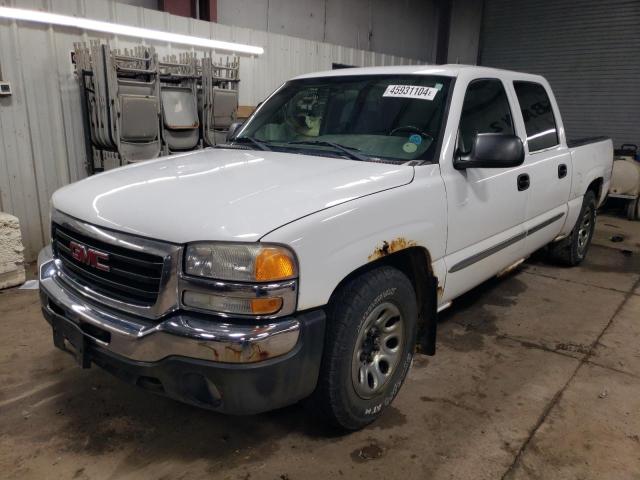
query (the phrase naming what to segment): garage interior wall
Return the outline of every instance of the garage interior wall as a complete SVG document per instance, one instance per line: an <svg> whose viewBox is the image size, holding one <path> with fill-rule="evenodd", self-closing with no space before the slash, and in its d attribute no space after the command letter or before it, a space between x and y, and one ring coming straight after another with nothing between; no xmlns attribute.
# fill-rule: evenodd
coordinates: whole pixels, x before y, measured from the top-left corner
<svg viewBox="0 0 640 480"><path fill-rule="evenodd" d="M143 39L117 37L74 29L0 19L0 67L5 81L11 82L14 95L0 98L0 210L16 215L20 219L27 262L34 260L39 250L49 239L49 198L57 188L86 176L86 159L79 88L70 60L74 42L102 39L114 48L125 48L144 43ZM0 0L0 5L36 9L197 36L263 46L266 54L256 57L242 56L240 62L240 105L255 105L288 78L302 73L331 69L332 63L364 66L414 64L419 63L415 59L356 49L245 28L229 26L186 18L109 0L26 0L14 1ZM162 55L186 50L201 51L187 46L146 41Z"/></svg>
<svg viewBox="0 0 640 480"><path fill-rule="evenodd" d="M612 137L615 147L625 143L640 144L640 0L524 0L486 0L481 38L480 65L496 67L541 74L549 80L559 104L568 138L582 138L596 136Z"/></svg>
<svg viewBox="0 0 640 480"><path fill-rule="evenodd" d="M437 5L435 0L316 0L217 0L218 23L240 26L356 48L420 59L432 64L437 30Z"/></svg>
<svg viewBox="0 0 640 480"><path fill-rule="evenodd" d="M483 8L483 0L451 0L451 11L447 44L447 63L474 65L477 63Z"/></svg>

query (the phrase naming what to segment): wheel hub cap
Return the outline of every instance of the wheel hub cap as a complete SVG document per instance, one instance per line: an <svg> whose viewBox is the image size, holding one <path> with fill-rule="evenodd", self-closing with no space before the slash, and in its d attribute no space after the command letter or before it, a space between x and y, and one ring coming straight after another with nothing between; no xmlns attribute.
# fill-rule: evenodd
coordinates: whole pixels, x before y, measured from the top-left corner
<svg viewBox="0 0 640 480"><path fill-rule="evenodd" d="M395 372L398 366L404 340L404 321L398 308L391 303L385 302L372 310L365 320L358 336L353 354L352 367L352 380L356 393L363 398L370 398L380 392Z"/></svg>
<svg viewBox="0 0 640 480"><path fill-rule="evenodd" d="M578 253L581 256L583 256L586 250L590 237L592 226L592 211L590 207L585 210L585 211L581 220L580 225L578 232L578 237L577 241Z"/></svg>

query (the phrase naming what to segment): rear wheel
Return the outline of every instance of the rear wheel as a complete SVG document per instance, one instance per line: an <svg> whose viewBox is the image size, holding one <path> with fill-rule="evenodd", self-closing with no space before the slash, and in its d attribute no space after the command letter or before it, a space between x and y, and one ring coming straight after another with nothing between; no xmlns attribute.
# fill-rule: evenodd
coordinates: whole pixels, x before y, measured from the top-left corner
<svg viewBox="0 0 640 480"><path fill-rule="evenodd" d="M589 189L584 196L581 210L577 221L570 235L566 238L549 246L551 258L562 264L569 266L575 266L581 263L585 258L592 239L595 228L596 216L596 201L594 192Z"/></svg>
<svg viewBox="0 0 640 480"><path fill-rule="evenodd" d="M336 427L346 430L357 430L374 421L394 399L404 381L412 360L416 342L417 316L417 302L412 284L404 274L395 268L383 266L352 279L337 292L330 304L322 367L318 387L315 393L315 403L325 413L325 417Z"/></svg>
<svg viewBox="0 0 640 480"><path fill-rule="evenodd" d="M640 197L633 200L628 201L627 208L627 218L632 221L636 220L640 220Z"/></svg>

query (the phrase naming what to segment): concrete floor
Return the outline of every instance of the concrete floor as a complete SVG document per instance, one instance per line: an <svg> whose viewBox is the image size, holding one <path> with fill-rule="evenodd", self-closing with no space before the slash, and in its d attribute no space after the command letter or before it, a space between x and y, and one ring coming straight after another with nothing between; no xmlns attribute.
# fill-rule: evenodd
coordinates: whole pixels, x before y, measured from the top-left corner
<svg viewBox="0 0 640 480"><path fill-rule="evenodd" d="M254 417L227 417L161 398L124 384L96 368L84 371L75 367L71 358L53 348L49 329L41 317L36 292L16 289L0 292L0 478L61 478L90 479L124 478L323 479L332 478L473 479L640 479L640 224L601 215L595 242L584 265L573 269L558 268L535 258L507 277L490 281L463 297L442 315L437 356L417 356L409 377L394 404L377 423L364 431L340 437L331 436L301 405ZM610 242L611 235L624 235L621 243Z"/></svg>

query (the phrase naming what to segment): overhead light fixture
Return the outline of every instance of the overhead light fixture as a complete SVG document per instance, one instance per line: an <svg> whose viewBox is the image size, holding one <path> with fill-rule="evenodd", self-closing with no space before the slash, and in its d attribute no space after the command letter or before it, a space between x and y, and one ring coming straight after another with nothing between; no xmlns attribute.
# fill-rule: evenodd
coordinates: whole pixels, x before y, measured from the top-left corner
<svg viewBox="0 0 640 480"><path fill-rule="evenodd" d="M130 26L125 25L39 11L6 7L0 7L0 18L4 18L63 26L118 35L142 38L171 43L184 44L207 48L251 54L260 55L264 53L263 47L223 41L172 33L156 30Z"/></svg>

